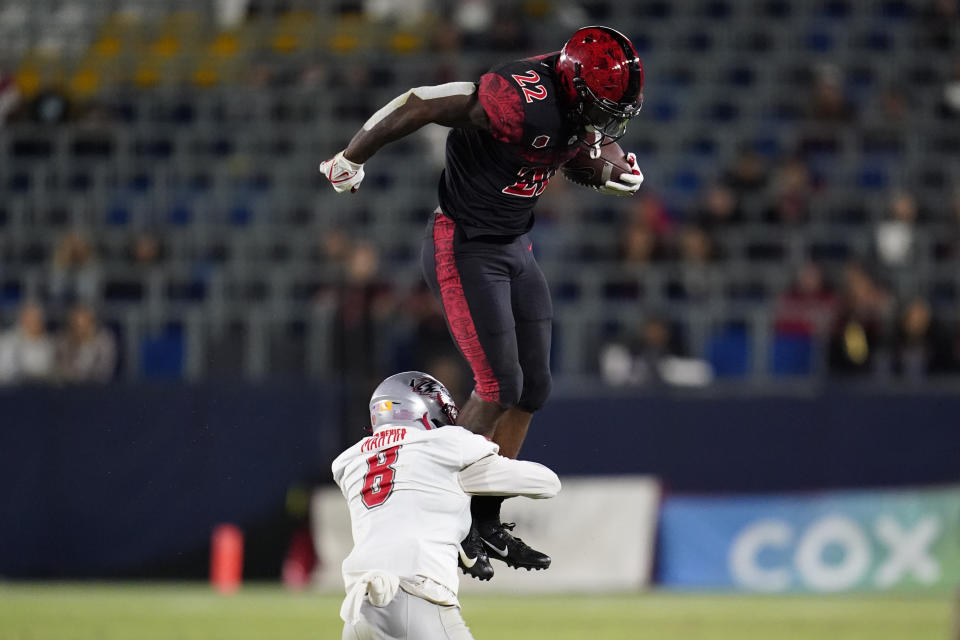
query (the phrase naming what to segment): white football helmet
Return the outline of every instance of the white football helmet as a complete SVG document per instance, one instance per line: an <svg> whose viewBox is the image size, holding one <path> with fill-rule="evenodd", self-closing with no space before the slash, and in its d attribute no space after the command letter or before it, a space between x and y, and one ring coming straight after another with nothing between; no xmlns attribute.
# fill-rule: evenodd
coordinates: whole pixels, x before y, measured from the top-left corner
<svg viewBox="0 0 960 640"><path fill-rule="evenodd" d="M430 430L455 423L458 416L458 410L449 392L443 384L433 377L425 373L417 371L409 371L389 376L376 388L370 400L371 427L373 431L387 425L408 427Z"/></svg>

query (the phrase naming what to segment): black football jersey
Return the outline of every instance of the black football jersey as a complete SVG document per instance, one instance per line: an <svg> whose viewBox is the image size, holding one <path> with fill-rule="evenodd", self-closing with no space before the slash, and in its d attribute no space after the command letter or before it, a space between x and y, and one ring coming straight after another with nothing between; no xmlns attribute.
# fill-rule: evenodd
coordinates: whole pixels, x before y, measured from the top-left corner
<svg viewBox="0 0 960 640"><path fill-rule="evenodd" d="M557 53L506 63L483 75L478 84L478 99L489 117L490 131L455 127L449 134L446 143L446 167L439 182L439 200L441 209L472 237L487 235L514 236L527 232L533 225L533 207L557 169L578 152L577 131L565 113L555 68Z"/></svg>

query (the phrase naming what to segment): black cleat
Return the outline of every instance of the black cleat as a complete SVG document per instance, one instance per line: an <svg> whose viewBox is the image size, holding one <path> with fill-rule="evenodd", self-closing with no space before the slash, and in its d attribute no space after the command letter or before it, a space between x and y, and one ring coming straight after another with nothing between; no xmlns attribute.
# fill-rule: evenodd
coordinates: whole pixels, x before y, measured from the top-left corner
<svg viewBox="0 0 960 640"><path fill-rule="evenodd" d="M519 538L513 536L510 532L515 528L515 523L501 523L494 521L477 523L477 530L491 558L505 562L509 567L540 570L549 568L551 561L550 557L531 548Z"/></svg>
<svg viewBox="0 0 960 640"><path fill-rule="evenodd" d="M482 541L475 526L472 524L467 536L460 544L458 550L458 565L464 574L482 581L488 581L494 576L494 570L490 563Z"/></svg>

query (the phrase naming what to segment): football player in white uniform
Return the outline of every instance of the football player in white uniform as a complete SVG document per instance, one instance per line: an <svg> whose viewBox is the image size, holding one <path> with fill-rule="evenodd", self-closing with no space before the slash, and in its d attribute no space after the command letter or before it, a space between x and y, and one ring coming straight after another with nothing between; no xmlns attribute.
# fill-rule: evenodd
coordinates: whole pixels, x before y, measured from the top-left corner
<svg viewBox="0 0 960 640"><path fill-rule="evenodd" d="M425 373L411 371L390 376L377 387L370 401L372 433L339 455L332 465L333 477L347 499L350 511L354 548L341 566L347 595L341 608L344 640L441 639L468 640L472 637L459 611L457 561L476 561L465 556L459 544L471 527L470 500L471 495L496 495L547 498L555 496L561 488L557 475L543 465L501 457L496 444L455 424L458 410L445 386Z"/></svg>

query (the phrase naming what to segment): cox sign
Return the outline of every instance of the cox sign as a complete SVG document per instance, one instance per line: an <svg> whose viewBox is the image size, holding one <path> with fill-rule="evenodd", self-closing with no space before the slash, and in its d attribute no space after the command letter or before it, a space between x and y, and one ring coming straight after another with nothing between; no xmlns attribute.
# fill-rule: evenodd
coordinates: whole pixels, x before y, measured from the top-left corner
<svg viewBox="0 0 960 640"><path fill-rule="evenodd" d="M662 585L689 588L730 588L766 592L804 591L827 592L870 590L949 588L960 580L960 488L921 491L835 492L815 495L709 498L669 498L663 506L659 539L658 578Z"/></svg>
<svg viewBox="0 0 960 640"><path fill-rule="evenodd" d="M922 585L934 585L942 575L940 565L931 554L931 547L943 529L938 516L927 516L911 526L902 526L893 516L881 515L868 530L849 517L842 515L828 515L814 521L802 530L781 519L761 519L747 525L734 539L729 552L729 570L736 584L747 589L771 592L785 591L800 586L815 591L832 592L849 590L869 579L877 589L889 589L911 575ZM762 565L760 559L767 550L787 552L787 561Z"/></svg>

